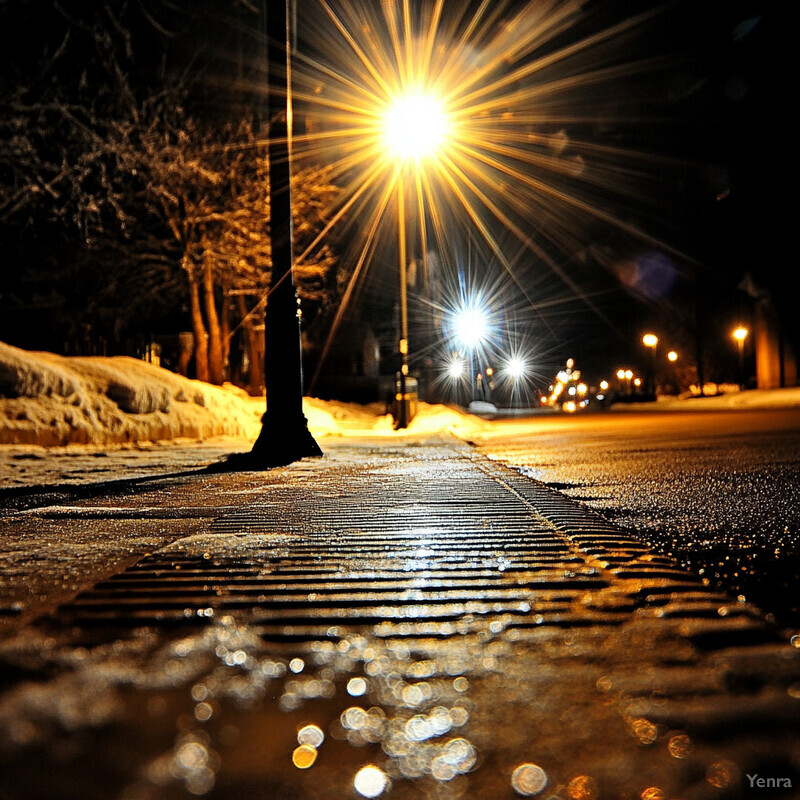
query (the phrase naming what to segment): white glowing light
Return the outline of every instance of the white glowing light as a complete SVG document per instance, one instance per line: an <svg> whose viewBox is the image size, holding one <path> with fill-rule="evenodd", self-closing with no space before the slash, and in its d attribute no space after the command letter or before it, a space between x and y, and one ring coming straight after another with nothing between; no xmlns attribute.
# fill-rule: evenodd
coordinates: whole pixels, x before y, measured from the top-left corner
<svg viewBox="0 0 800 800"><path fill-rule="evenodd" d="M548 780L546 772L537 765L529 763L519 765L514 771L511 780L512 786L519 795L526 796L532 796L540 793L547 786Z"/></svg>
<svg viewBox="0 0 800 800"><path fill-rule="evenodd" d="M519 379L526 373L526 364L521 358L513 357L507 362L506 369L507 373L514 379Z"/></svg>
<svg viewBox="0 0 800 800"><path fill-rule="evenodd" d="M349 679L347 686L347 692L352 696L361 696L365 694L367 690L367 683L363 678L357 677Z"/></svg>
<svg viewBox="0 0 800 800"><path fill-rule="evenodd" d="M455 359L450 362L447 368L447 374L452 379L458 379L462 377L464 372L465 367L463 361Z"/></svg>
<svg viewBox="0 0 800 800"><path fill-rule="evenodd" d="M298 731L297 738L298 744L303 745L308 745L315 748L319 748L323 742L325 737L324 733L318 726L310 724L303 727Z"/></svg>
<svg viewBox="0 0 800 800"><path fill-rule="evenodd" d="M454 318L454 327L456 336L466 348L473 349L486 338L488 331L488 322L486 312L482 309L475 307L468 307L457 312Z"/></svg>
<svg viewBox="0 0 800 800"><path fill-rule="evenodd" d="M385 790L389 784L389 780L386 774L380 769L372 765L368 765L359 770L354 779L354 786L357 792L363 796L369 798L374 798L380 796Z"/></svg>
<svg viewBox="0 0 800 800"><path fill-rule="evenodd" d="M447 130L447 121L440 102L432 96L420 93L398 98L386 114L384 120L386 143L392 153L401 158L411 158L416 159L433 154L445 138Z"/></svg>

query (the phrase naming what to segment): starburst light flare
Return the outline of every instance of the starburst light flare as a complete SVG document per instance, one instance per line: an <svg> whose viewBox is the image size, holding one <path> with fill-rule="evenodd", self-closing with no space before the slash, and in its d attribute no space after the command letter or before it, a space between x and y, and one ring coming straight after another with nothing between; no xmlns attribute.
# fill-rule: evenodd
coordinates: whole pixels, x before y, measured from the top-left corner
<svg viewBox="0 0 800 800"><path fill-rule="evenodd" d="M421 93L413 93L398 98L385 114L385 141L391 152L399 158L404 160L411 159L417 160L426 156L434 155L437 149L446 138L448 126L446 116L439 101L432 96Z"/></svg>
<svg viewBox="0 0 800 800"><path fill-rule="evenodd" d="M600 227L670 250L635 224L628 210L649 203L663 163L650 165L645 156L602 134L619 126L620 86L665 66L642 48L625 51L659 11L650 10L628 19L619 15L598 26L584 26L584 3L577 0L469 2L465 0L405 0L396 3L362 0L302 0L300 20L308 26L305 44L295 54L292 97L308 118L307 133L294 138L296 157L328 164L330 180L343 188L326 228L305 252L317 247L335 227L359 244L350 285L362 281L371 258L387 240L383 228L406 230L409 262L432 249L444 266L455 270L454 244L469 236L481 252L481 262L504 270L515 294L542 320L561 294L578 299L613 326L575 271L576 254L589 251Z"/></svg>

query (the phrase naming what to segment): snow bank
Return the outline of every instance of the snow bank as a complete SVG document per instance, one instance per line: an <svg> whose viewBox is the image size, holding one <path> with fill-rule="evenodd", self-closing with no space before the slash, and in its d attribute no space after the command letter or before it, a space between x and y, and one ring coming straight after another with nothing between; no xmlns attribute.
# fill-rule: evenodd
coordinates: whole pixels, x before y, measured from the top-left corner
<svg viewBox="0 0 800 800"><path fill-rule="evenodd" d="M47 446L74 444L105 444L225 436L254 438L259 432L263 401L255 401L234 386L217 387L182 377L134 358L62 357L47 353L30 353L0 342L0 444L33 444Z"/></svg>
<svg viewBox="0 0 800 800"><path fill-rule="evenodd" d="M260 431L260 419L265 407L264 398L253 398L232 385L218 387L186 378L131 357L63 357L41 352L27 352L0 342L0 445L21 445L51 447L74 445L104 445L224 437L254 441ZM449 431L465 437L483 428L485 422L452 408L422 404L407 430L395 432L382 404L362 405L304 398L304 410L313 436L399 436Z"/></svg>
<svg viewBox="0 0 800 800"><path fill-rule="evenodd" d="M324 401L313 398L304 398L304 409L313 435L332 435L352 437L381 437L385 436L400 437L408 435L429 434L448 432L461 436L469 436L487 427L487 422L450 406L419 403L417 413L411 421L407 429L394 431L392 415L385 413L385 405L381 403L362 405L337 401Z"/></svg>

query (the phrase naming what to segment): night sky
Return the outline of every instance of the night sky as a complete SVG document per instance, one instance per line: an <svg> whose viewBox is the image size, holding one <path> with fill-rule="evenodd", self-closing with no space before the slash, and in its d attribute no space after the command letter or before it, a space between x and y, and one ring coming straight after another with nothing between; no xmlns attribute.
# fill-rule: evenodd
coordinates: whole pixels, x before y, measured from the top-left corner
<svg viewBox="0 0 800 800"><path fill-rule="evenodd" d="M789 64L787 3L713 0L657 4L589 0L577 23L537 51L537 57L652 8L653 17L619 39L617 51L605 53L606 66L647 61L647 69L631 70L576 96L576 123L567 129L570 141L632 153L637 157L617 160L618 185L586 188L586 196L626 223L621 229L586 220L571 249L546 246L557 267L585 290L590 302L572 297L569 286L531 259L519 258L520 277L539 306L535 312L513 297L508 301L531 326L547 361L555 365L572 355L601 372L620 359L641 358L641 330L657 326L685 347L687 321L701 319L708 348L729 360L728 332L732 323L750 317L753 303L739 287L745 275L772 294L790 341L800 344L785 275L792 266L787 184L792 185L791 156L785 134L786 88ZM259 104L263 57L257 5L212 2L169 4L145 0L141 3L112 3L133 33L131 48L119 61L133 87L156 84L163 71L197 66L204 76L192 99L205 116L223 118ZM23 81L30 81L31 93L46 93L48 76L40 69L69 26L52 3L5 2L0 10L3 52L2 115L14 113L8 99ZM19 345L38 344L30 331L18 328L26 307L24 286L16 280L48 247L48 236L58 240L59 258L69 258L69 247L54 233L52 220L27 219L26 226L6 215L0 222L6 276L0 302L8 311L0 337ZM387 233L363 293L360 317L369 319L374 297L388 297L393 283L393 238ZM298 0L298 50L325 63L325 46L320 32L325 20L314 0ZM76 23L69 56L59 62L59 79L88 83L87 91L103 91L103 76L81 57L80 32ZM356 223L334 238L346 264L359 235ZM163 316L149 324L182 326L179 315L162 308ZM67 2L76 20L91 20L93 12ZM13 179L6 153L0 160L0 174L7 184ZM296 105L299 119L319 112L301 99ZM500 233L501 243L516 255L520 242ZM463 240L452 245L461 259L466 248ZM645 233L644 239L629 235L631 225ZM478 4L458 6L465 15Z"/></svg>

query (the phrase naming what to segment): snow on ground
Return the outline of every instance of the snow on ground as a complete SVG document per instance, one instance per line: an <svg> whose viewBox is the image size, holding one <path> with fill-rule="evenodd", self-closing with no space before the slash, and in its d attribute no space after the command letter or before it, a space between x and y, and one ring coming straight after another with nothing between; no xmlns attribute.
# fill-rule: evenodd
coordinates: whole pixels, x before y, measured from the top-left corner
<svg viewBox="0 0 800 800"><path fill-rule="evenodd" d="M47 353L27 352L0 342L0 486L86 482L200 468L230 453L248 451L260 431L260 419L265 407L265 398L252 398L235 386L218 387L182 377L132 357L62 357ZM407 431L395 431L383 404L360 405L305 397L304 410L312 434L319 440L341 437L395 438L449 432L465 439L489 433L494 423L453 407L421 403ZM665 411L800 407L800 388L765 391L732 392L721 396L689 399L663 398L656 403L613 406L613 411Z"/></svg>
<svg viewBox="0 0 800 800"><path fill-rule="evenodd" d="M0 343L0 444L59 446L74 444L118 444L142 441L170 440L183 437L202 438L213 436L254 436L258 430L258 410L244 392L233 387L216 387L181 377L159 367L128 357L63 357L41 352L28 352Z"/></svg>
<svg viewBox="0 0 800 800"><path fill-rule="evenodd" d="M230 385L218 387L184 377L130 357L63 357L41 352L27 352L0 342L0 486L92 481L151 474L155 468L172 471L201 467L230 453L249 450L259 433L266 402ZM423 404L407 432L395 432L383 403L366 406L304 398L304 410L311 432L318 439L346 436L384 437L449 431L463 436L487 423L452 408Z"/></svg>

